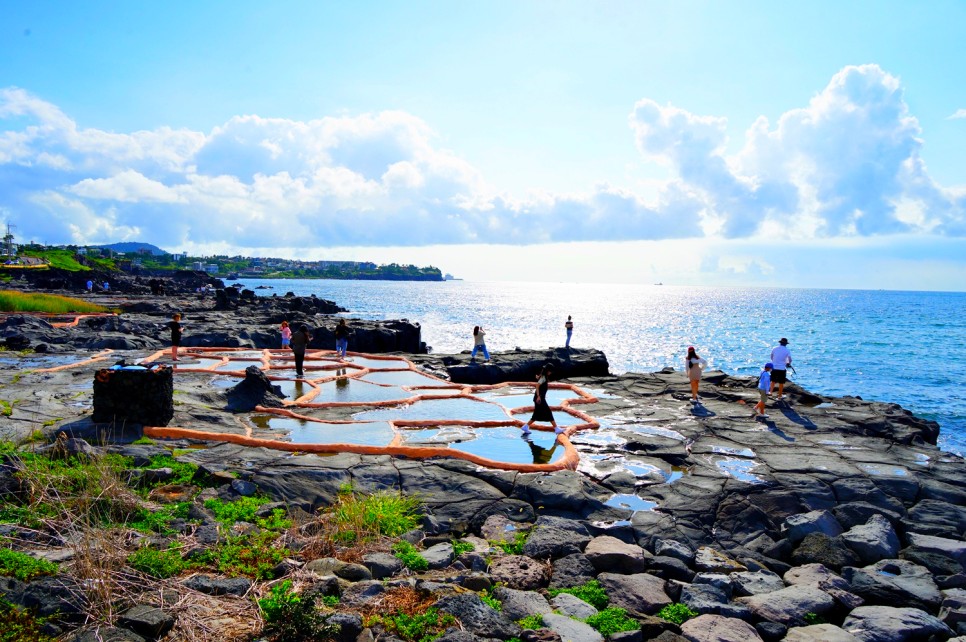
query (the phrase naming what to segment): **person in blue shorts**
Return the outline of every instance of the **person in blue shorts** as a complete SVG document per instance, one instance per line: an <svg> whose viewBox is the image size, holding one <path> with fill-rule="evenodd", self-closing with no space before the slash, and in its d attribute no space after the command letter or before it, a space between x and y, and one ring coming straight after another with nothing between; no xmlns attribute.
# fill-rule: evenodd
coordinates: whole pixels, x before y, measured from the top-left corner
<svg viewBox="0 0 966 642"><path fill-rule="evenodd" d="M763 370L759 377L757 389L759 394L759 402L755 405L756 412L753 416L756 418L766 418L769 416L765 413L766 405L766 401L769 395L771 384L771 375L773 368L773 364L769 362L764 365Z"/></svg>

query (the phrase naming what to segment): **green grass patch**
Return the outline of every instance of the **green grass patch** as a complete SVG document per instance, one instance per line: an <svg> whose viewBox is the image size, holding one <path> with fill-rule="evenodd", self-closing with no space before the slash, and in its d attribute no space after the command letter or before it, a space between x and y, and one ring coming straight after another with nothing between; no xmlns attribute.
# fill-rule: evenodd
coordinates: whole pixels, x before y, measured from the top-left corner
<svg viewBox="0 0 966 642"><path fill-rule="evenodd" d="M287 548L273 546L277 535L269 530L229 539L207 550L192 561L192 566L210 566L231 577L244 576L260 579L270 579L275 566L291 553Z"/></svg>
<svg viewBox="0 0 966 642"><path fill-rule="evenodd" d="M657 614L657 616L675 624L679 625L699 614L682 603L675 603L664 606Z"/></svg>
<svg viewBox="0 0 966 642"><path fill-rule="evenodd" d="M457 622L452 615L440 613L436 608L429 608L424 613L412 614L398 612L394 614L374 617L369 623L381 623L388 633L394 634L408 642L431 642L442 636L446 629Z"/></svg>
<svg viewBox="0 0 966 642"><path fill-rule="evenodd" d="M9 603L5 600L0 599L0 642L52 642L53 638L48 637L40 631L46 619L36 618L32 612Z"/></svg>
<svg viewBox="0 0 966 642"><path fill-rule="evenodd" d="M227 502L216 498L205 501L204 506L213 512L217 520L227 525L241 521L255 524L261 528L273 530L279 530L289 528L292 522L285 517L285 509L275 508L268 517L256 517L259 510L266 504L271 503L270 499L258 497L243 497L231 502Z"/></svg>
<svg viewBox="0 0 966 642"><path fill-rule="evenodd" d="M415 571L424 571L428 569L428 562L420 553L416 547L409 542L403 540L396 543L393 547L393 554L409 569Z"/></svg>
<svg viewBox="0 0 966 642"><path fill-rule="evenodd" d="M188 564L183 560L179 552L175 550L158 550L145 547L139 549L133 554L128 557L128 564L133 568L146 574L159 579L164 579L176 576L188 568Z"/></svg>
<svg viewBox="0 0 966 642"><path fill-rule="evenodd" d="M0 415L5 416L12 416L13 408L11 403L4 400L0 400Z"/></svg>
<svg viewBox="0 0 966 642"><path fill-rule="evenodd" d="M545 627L542 615L538 614L528 616L517 621L517 624L524 629L533 630L537 630Z"/></svg>
<svg viewBox="0 0 966 642"><path fill-rule="evenodd" d="M304 597L297 594L292 590L292 581L286 580L271 587L269 594L257 601L266 622L265 633L277 642L299 642L305 640L322 640L333 639L340 629L337 625L328 623L329 616L321 613L316 606L314 597Z"/></svg>
<svg viewBox="0 0 966 642"><path fill-rule="evenodd" d="M493 546L501 549L506 553L512 555L519 555L523 554L523 549L529 536L529 531L517 531L512 540L500 539L502 540L490 540L489 543Z"/></svg>
<svg viewBox="0 0 966 642"><path fill-rule="evenodd" d="M458 557L466 553L474 551L475 547L473 543L468 541L460 540L453 540L452 544L455 557Z"/></svg>
<svg viewBox="0 0 966 642"><path fill-rule="evenodd" d="M803 619L808 625L812 625L825 624L829 622L822 616L816 613L812 612L808 612L803 615Z"/></svg>
<svg viewBox="0 0 966 642"><path fill-rule="evenodd" d="M108 308L71 297L38 293L22 292L11 290L0 290L0 311L9 312L41 312L55 314L78 313L99 313L108 312Z"/></svg>
<svg viewBox="0 0 966 642"><path fill-rule="evenodd" d="M358 495L353 492L343 492L340 488L340 493L336 503L331 510L338 530L335 535L336 540L349 543L368 539L373 536L397 537L418 527L420 518L420 502L418 498L389 491L378 492L370 495Z"/></svg>
<svg viewBox="0 0 966 642"><path fill-rule="evenodd" d="M56 574L58 570L58 565L43 559L36 559L30 556L8 548L0 548L0 576L13 577L22 581L28 581L36 577Z"/></svg>
<svg viewBox="0 0 966 642"><path fill-rule="evenodd" d="M488 590L484 590L479 593L479 596L483 602L495 610L502 611L502 602L498 599Z"/></svg>
<svg viewBox="0 0 966 642"><path fill-rule="evenodd" d="M156 443L155 441L147 437L143 436L138 439L132 442L131 441L132 445L152 445Z"/></svg>
<svg viewBox="0 0 966 642"><path fill-rule="evenodd" d="M599 610L603 610L609 602L608 596L605 590L597 580L591 580L580 586L560 589L549 589L548 593L551 597L555 597L561 593L565 593L573 595L593 606Z"/></svg>
<svg viewBox="0 0 966 642"><path fill-rule="evenodd" d="M192 502L179 502L179 503L163 505L157 510L140 509L127 523L128 527L144 533L157 533L167 535L175 533L168 525L173 519L185 519L188 515Z"/></svg>
<svg viewBox="0 0 966 642"><path fill-rule="evenodd" d="M602 634L605 638L617 632L639 630L641 624L629 616L623 608L611 607L603 610L598 613L583 620L589 625Z"/></svg>
<svg viewBox="0 0 966 642"><path fill-rule="evenodd" d="M49 249L45 250L32 250L24 251L23 255L47 260L52 268L56 268L71 271L90 271L91 268L81 264L77 261L75 252L63 249Z"/></svg>
<svg viewBox="0 0 966 642"><path fill-rule="evenodd" d="M197 465L187 462L183 462L170 455L164 454L160 454L152 457L149 464L143 467L145 469L151 469L170 468L173 474L172 478L164 483L168 484L186 484L192 481L198 468Z"/></svg>

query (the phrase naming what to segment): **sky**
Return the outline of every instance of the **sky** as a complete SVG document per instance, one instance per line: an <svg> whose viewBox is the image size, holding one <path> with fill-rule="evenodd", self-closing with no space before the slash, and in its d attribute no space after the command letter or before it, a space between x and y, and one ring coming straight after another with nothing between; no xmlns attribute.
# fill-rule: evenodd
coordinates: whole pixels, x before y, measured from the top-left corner
<svg viewBox="0 0 966 642"><path fill-rule="evenodd" d="M18 241L89 245L141 240L174 252L431 264L465 279L935 290L966 290L966 3L956 1L811 3L610 1L366 2L69 2L0 0L0 222L11 224Z"/></svg>

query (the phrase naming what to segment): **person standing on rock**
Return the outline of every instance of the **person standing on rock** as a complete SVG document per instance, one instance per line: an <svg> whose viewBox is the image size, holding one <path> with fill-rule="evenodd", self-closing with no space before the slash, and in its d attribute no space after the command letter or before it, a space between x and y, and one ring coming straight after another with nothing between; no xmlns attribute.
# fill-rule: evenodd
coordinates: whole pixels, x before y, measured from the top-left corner
<svg viewBox="0 0 966 642"><path fill-rule="evenodd" d="M570 342L572 337L574 325L572 321L572 318L569 314L566 323L565 321L566 336L566 340L565 347L569 350L570 346Z"/></svg>
<svg viewBox="0 0 966 642"><path fill-rule="evenodd" d="M181 323L181 315L176 313L172 316L172 320L166 325L169 327L171 334L171 355L172 361L178 361L178 350L181 343L183 331L183 327Z"/></svg>
<svg viewBox="0 0 966 642"><path fill-rule="evenodd" d="M771 377L771 388L770 392L774 392L775 385L778 384L778 395L777 400L782 402L784 385L787 380L787 368L791 365L792 359L791 354L787 346L788 342L787 338L782 337L779 342L779 345L774 348L771 353L771 361L774 367Z"/></svg>
<svg viewBox="0 0 966 642"><path fill-rule="evenodd" d="M707 366L707 361L699 356L693 346L689 346L687 350L686 363L686 371L689 379L692 397L690 402L695 403L699 402L698 392L703 368Z"/></svg>
<svg viewBox="0 0 966 642"><path fill-rule="evenodd" d="M766 405L766 401L769 395L772 380L773 364L770 362L765 364L762 372L759 377L757 386L759 395L759 401L755 407L756 413L753 413L753 417L764 419L769 417L765 413Z"/></svg>
<svg viewBox="0 0 966 642"><path fill-rule="evenodd" d="M292 331L287 320L283 320L280 325L281 341L281 348L284 349L289 348L292 335Z"/></svg>
<svg viewBox="0 0 966 642"><path fill-rule="evenodd" d="M303 368L306 349L312 338L309 332L307 325L301 324L297 330L292 335L290 342L290 346L295 358L295 363L296 375L300 378L304 376Z"/></svg>
<svg viewBox="0 0 966 642"><path fill-rule="evenodd" d="M522 432L526 435L530 432L530 424L538 421L543 422L548 422L553 426L555 434L561 434L564 430L557 426L551 410L547 401L547 393L549 386L549 380L553 370L552 364L546 363L542 368L537 377L537 386L533 396L534 410L531 417L521 428Z"/></svg>
<svg viewBox="0 0 966 642"><path fill-rule="evenodd" d="M335 329L336 347L336 353L339 358L343 360L346 358L347 348L347 342L350 331L344 318L339 320L339 322Z"/></svg>
<svg viewBox="0 0 966 642"><path fill-rule="evenodd" d="M490 356L486 347L484 338L486 333L481 326L475 326L473 332L474 342L474 346L471 353L471 357L470 361L471 363L475 362L476 353L480 350L482 350L484 357L484 361L487 362L490 360Z"/></svg>

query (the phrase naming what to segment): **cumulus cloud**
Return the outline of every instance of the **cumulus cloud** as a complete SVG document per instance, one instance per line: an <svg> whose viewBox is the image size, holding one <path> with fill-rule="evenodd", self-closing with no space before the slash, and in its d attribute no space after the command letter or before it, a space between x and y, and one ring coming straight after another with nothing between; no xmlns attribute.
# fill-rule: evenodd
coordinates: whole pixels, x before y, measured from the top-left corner
<svg viewBox="0 0 966 642"><path fill-rule="evenodd" d="M948 119L966 119L966 109L961 108L948 117Z"/></svg>
<svg viewBox="0 0 966 642"><path fill-rule="evenodd" d="M516 244L685 238L832 238L907 233L959 236L966 234L966 194L935 184L920 157L921 129L906 105L898 79L874 65L844 68L806 106L785 113L772 125L763 116L749 126L741 150L728 155L727 120L644 99L635 104L628 121L638 150L647 161L664 164L673 174L650 199L605 182L581 194L532 193L521 199L498 194L475 168L454 153L439 146L433 130L415 115L394 111L302 121L246 115L235 117L207 132L167 128L122 134L81 127L55 106L19 88L0 89L0 207L22 236L50 242L94 243L137 238L166 246L221 245L240 249L272 247L405 246L476 243Z"/></svg>

